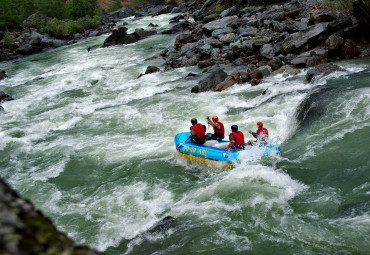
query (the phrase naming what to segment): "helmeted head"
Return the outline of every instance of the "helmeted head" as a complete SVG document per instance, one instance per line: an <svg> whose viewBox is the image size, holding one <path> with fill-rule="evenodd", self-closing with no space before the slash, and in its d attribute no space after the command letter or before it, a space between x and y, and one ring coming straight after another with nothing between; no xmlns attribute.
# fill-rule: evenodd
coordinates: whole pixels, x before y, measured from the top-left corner
<svg viewBox="0 0 370 255"><path fill-rule="evenodd" d="M261 122L257 122L257 127L261 127L262 128L263 127L263 123Z"/></svg>
<svg viewBox="0 0 370 255"><path fill-rule="evenodd" d="M213 116L212 119L213 122L217 122L218 120L218 116Z"/></svg>
<svg viewBox="0 0 370 255"><path fill-rule="evenodd" d="M197 124L197 120L198 119L195 118L191 119L191 121L192 125L196 125Z"/></svg>
<svg viewBox="0 0 370 255"><path fill-rule="evenodd" d="M233 125L232 124L231 129L233 132L237 132L238 130L238 126L237 125Z"/></svg>

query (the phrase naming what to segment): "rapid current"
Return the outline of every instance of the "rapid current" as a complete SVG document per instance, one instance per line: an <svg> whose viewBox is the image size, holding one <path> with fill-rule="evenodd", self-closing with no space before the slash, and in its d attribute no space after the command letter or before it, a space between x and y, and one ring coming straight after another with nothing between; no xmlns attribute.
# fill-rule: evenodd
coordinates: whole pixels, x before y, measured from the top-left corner
<svg viewBox="0 0 370 255"><path fill-rule="evenodd" d="M17 100L2 103L6 113L0 113L0 176L52 220L58 229L66 233L78 243L86 244L106 254L366 254L370 248L370 59L343 61L335 63L344 69L309 83L305 80L305 70L294 76L279 75L266 78L260 85L253 87L248 84L236 85L222 92L190 93L192 87L207 76L195 66L151 74L137 78L150 65L162 66L163 60L146 60L174 43L176 35L156 35L130 45L100 48L108 34L61 48L51 50L10 62L0 63L0 68L6 71L10 78L0 81L0 89ZM224 170L203 163L188 161L177 154L174 142L175 134L189 130L191 118L196 118L205 125L207 115L217 115L225 125L227 132L234 123L250 140L249 129L255 130L257 121L263 122L274 142L280 145L283 155L262 160L250 158L242 159L233 170ZM127 18L129 34L136 28L148 28L149 23L159 24L158 32L170 28L169 19L175 15L162 15L138 20ZM149 228L167 215L177 219L171 227L159 232L147 232ZM191 72L198 76L185 78ZM233 67L227 67L225 71L231 73ZM267 88L270 93L260 95Z"/></svg>

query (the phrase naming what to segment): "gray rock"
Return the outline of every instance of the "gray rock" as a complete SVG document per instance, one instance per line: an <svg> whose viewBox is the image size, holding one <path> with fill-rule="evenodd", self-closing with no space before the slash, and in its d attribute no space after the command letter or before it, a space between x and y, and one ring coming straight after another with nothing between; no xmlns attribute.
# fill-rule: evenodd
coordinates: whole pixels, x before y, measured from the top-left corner
<svg viewBox="0 0 370 255"><path fill-rule="evenodd" d="M213 30L224 28L226 28L232 21L237 19L239 17L235 16L230 16L218 20L212 21L203 25L203 30L207 33L211 34Z"/></svg>
<svg viewBox="0 0 370 255"><path fill-rule="evenodd" d="M266 65L262 66L257 68L262 72L263 76L264 77L268 77L272 72L272 68L270 66Z"/></svg>
<svg viewBox="0 0 370 255"><path fill-rule="evenodd" d="M273 48L270 44L264 44L260 49L260 54L266 58L268 59L272 59L274 57L274 53Z"/></svg>
<svg viewBox="0 0 370 255"><path fill-rule="evenodd" d="M230 34L222 35L219 39L219 41L226 43L229 43L234 41L235 39L235 34L233 33L228 33Z"/></svg>
<svg viewBox="0 0 370 255"><path fill-rule="evenodd" d="M228 75L220 68L218 68L218 69L214 71L207 77L206 78L199 81L198 85L194 86L191 91L192 93L196 93L213 90L215 89L216 85L224 81Z"/></svg>
<svg viewBox="0 0 370 255"><path fill-rule="evenodd" d="M259 46L261 46L270 42L271 41L271 37L263 36L258 36L250 39L253 40L254 44L254 45Z"/></svg>
<svg viewBox="0 0 370 255"><path fill-rule="evenodd" d="M211 54L213 49L213 47L211 45L207 44L203 45L202 47L200 47L198 51L201 56L207 56Z"/></svg>

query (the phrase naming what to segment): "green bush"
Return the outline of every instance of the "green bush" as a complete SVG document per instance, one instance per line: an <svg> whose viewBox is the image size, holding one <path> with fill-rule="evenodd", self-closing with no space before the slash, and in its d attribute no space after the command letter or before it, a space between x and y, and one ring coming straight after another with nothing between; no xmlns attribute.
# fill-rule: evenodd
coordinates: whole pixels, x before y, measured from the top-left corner
<svg viewBox="0 0 370 255"><path fill-rule="evenodd" d="M4 45L5 47L9 48L13 48L15 45L15 43L13 35L12 35L8 32L6 32L3 39Z"/></svg>
<svg viewBox="0 0 370 255"><path fill-rule="evenodd" d="M45 25L42 27L42 31L49 34L54 37L61 38L66 37L70 35L75 33L82 32L86 29L94 29L98 27L101 23L102 16L98 15L93 16L95 17L91 17L85 16L87 17L80 18L77 20L59 20L55 18L50 21Z"/></svg>

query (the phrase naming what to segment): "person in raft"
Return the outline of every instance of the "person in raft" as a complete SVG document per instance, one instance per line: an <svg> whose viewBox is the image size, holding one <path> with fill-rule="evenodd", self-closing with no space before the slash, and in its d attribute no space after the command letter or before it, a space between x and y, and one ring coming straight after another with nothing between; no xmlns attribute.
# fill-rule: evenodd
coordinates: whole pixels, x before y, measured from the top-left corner
<svg viewBox="0 0 370 255"><path fill-rule="evenodd" d="M267 139L269 138L269 134L267 129L265 128L263 128L263 124L262 122L258 122L257 124L258 130L257 128L257 132L251 132L253 131L249 130L250 135L251 133L253 137L257 139L258 140L252 141L253 140L248 141L247 145L250 146L257 144L262 145L266 145L267 143Z"/></svg>
<svg viewBox="0 0 370 255"><path fill-rule="evenodd" d="M191 133L188 139L191 138L191 140L193 143L200 144L204 144L206 140L205 132L206 128L205 125L200 124L202 123L198 123L197 119L193 118L194 119L191 119L192 126L190 128L190 133Z"/></svg>
<svg viewBox="0 0 370 255"><path fill-rule="evenodd" d="M206 136L206 140L217 140L219 143L223 138L224 140L224 134L225 132L223 123L219 122L217 116L213 116L212 119L212 121L208 115L206 118L207 119L209 124L212 126L214 130L214 134L208 133Z"/></svg>
<svg viewBox="0 0 370 255"><path fill-rule="evenodd" d="M233 150L231 151L241 150L245 149L244 144L245 143L244 138L244 134L240 131L238 131L238 126L236 125L232 125L231 128L232 132L229 134L229 138L230 142L228 147L227 147L226 151Z"/></svg>

